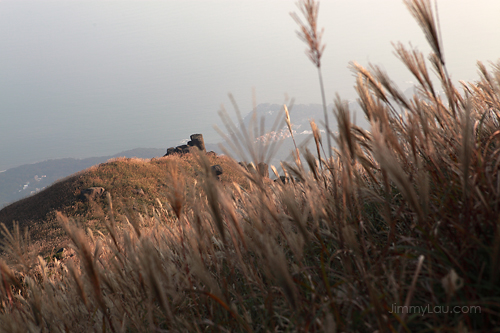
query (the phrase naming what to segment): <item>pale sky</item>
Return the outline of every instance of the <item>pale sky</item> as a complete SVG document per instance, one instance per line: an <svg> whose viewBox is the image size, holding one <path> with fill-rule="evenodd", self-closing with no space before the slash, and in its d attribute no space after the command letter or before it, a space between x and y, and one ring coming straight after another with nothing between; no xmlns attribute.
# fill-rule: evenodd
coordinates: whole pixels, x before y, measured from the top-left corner
<svg viewBox="0 0 500 333"><path fill-rule="evenodd" d="M52 158L100 156L138 147L167 147L187 138L193 133L203 133L209 142L220 141L211 124L219 123L217 113L222 103L231 111L227 93L232 92L244 113L252 109L252 88L256 89L257 103L283 103L286 93L300 104L321 103L316 70L304 54L305 46L296 36L297 26L288 13L296 10L295 1L277 0L185 1L34 1L0 0L0 170L18 165ZM423 34L400 0L321 1L319 22L325 28L324 39L326 46L323 61L323 72L328 103L339 93L344 99L354 99L354 78L348 66L350 60L366 65L370 62L385 68L392 79L404 89L410 86L411 78L393 54L392 42L411 43L427 54L429 50ZM445 54L449 71L455 80L472 80L477 78L476 61L497 61L500 57L500 0L439 0L438 4Z"/></svg>

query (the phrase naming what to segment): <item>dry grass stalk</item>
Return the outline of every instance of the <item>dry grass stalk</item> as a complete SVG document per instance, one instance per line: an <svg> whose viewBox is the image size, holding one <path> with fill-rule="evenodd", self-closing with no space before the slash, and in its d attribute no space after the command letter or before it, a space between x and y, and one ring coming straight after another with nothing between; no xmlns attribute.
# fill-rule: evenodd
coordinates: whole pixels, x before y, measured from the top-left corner
<svg viewBox="0 0 500 333"><path fill-rule="evenodd" d="M292 180L286 184L267 182L239 168L235 163L223 164L232 177L215 180L209 167L216 161L204 155L168 158L139 164L143 173L158 168L166 173L154 173L169 194L161 194L142 180L145 193L156 193L147 210L122 206L116 201L93 202L93 209L106 224L92 224L81 219L72 224L67 217L59 216L77 254L60 260L51 256L38 259L18 229L3 237L4 259L0 259L0 331L200 331L395 331L403 329L410 331L493 331L500 323L499 255L500 171L500 65L489 71L480 63L480 81L462 85L468 96L457 96L456 87L447 84L455 103L444 105L433 85L422 55L398 45L395 51L420 84L411 99L405 99L386 74L375 67L356 66L358 99L372 126L369 132L352 125L349 108L338 98L335 111L339 126L336 156L321 163L319 130L311 122L318 154L304 153L310 172L299 166L282 163L283 173ZM258 162L263 155L254 144L253 138L263 132L250 128L239 128L226 119L234 147ZM417 316L393 311L400 306L467 306L470 312ZM111 169L123 175L131 172L127 161L119 160L89 170L102 183ZM416 0L410 3L433 39L429 2ZM437 54L432 60L440 80L447 77ZM168 200L174 212L162 207ZM473 313L474 306L481 306L481 313Z"/></svg>
<svg viewBox="0 0 500 333"><path fill-rule="evenodd" d="M306 52L309 58L317 68L324 113L325 124L329 155L330 159L332 156L331 133L329 125L325 94L321 68L321 59L326 45L322 44L321 40L323 32L318 30L318 23L319 1L311 0L300 0L297 5L302 15L306 18L307 24L303 23L302 21L296 13L291 13L292 17L300 27L300 32L297 32L299 38L309 46Z"/></svg>
<svg viewBox="0 0 500 333"><path fill-rule="evenodd" d="M291 123L289 112L287 107L286 104L282 107L284 107L285 113L285 118L287 126L293 141L293 143L295 147L295 152L294 157L297 164L298 165L302 164L301 163L299 150L297 147L294 136Z"/></svg>

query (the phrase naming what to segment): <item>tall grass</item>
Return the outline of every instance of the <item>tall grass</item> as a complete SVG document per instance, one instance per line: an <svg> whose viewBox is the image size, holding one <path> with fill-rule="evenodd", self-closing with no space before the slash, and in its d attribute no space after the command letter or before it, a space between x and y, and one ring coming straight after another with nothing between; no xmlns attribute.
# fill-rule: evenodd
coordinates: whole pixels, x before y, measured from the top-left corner
<svg viewBox="0 0 500 333"><path fill-rule="evenodd" d="M300 31L297 32L298 37L307 44L308 48L306 51L308 57L317 69L323 108L324 112L324 119L326 132L331 133L330 128L326 103L325 92L321 67L321 59L326 45L321 42L324 29L319 30L318 25L319 1L311 0L299 0L297 6L304 17L306 21L306 24L302 21L297 13L291 13L292 17L300 27ZM331 137L328 133L327 138L329 157L332 157L331 151L332 147L331 142Z"/></svg>
<svg viewBox="0 0 500 333"><path fill-rule="evenodd" d="M296 164L283 164L285 172L299 181L285 184L267 182L257 173L244 171L247 185L218 181L212 174L208 160L203 154L189 157L197 159L204 174L200 182L188 182L190 175L171 165L172 192L147 214L117 214L109 201L106 223L107 233L95 233L80 228L69 218L59 214L59 221L71 238L76 257L47 264L45 260L24 254L20 245L27 240L17 229L6 237L5 248L10 251L12 262L8 265L0 259L0 330L9 332L70 331L182 331L199 332L306 331L347 332L425 331L490 332L499 327L500 295L500 211L500 62L489 70L479 63L479 81L455 86L447 73L430 2L423 0L405 1L426 34L433 50L428 58L440 84L436 87L422 53L397 43L396 53L419 83L415 95L407 99L378 67L365 68L354 63L359 102L371 124L370 132L352 125L348 105L338 97L334 112L339 124L338 134L328 133L338 144L332 160L321 151L319 132L313 122L317 157L305 150L303 157L311 170L305 171L298 159ZM433 313L417 313L412 306L428 307ZM235 133L237 128L229 127L235 137L249 138L249 133ZM445 100L438 92L441 88L446 94Z"/></svg>

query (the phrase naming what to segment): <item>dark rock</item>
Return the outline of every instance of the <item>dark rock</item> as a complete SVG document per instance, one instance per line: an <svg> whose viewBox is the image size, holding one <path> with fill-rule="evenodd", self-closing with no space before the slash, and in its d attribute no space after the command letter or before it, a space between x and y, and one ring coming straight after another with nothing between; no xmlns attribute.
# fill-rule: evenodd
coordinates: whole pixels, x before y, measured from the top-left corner
<svg viewBox="0 0 500 333"><path fill-rule="evenodd" d="M257 165L257 169L260 175L265 178L269 178L269 169L267 164L263 162L261 162Z"/></svg>
<svg viewBox="0 0 500 333"><path fill-rule="evenodd" d="M213 171L214 175L219 176L222 174L223 174L223 170L221 166L219 165L213 165L212 167L211 165L212 173Z"/></svg>
<svg viewBox="0 0 500 333"><path fill-rule="evenodd" d="M247 164L246 168L249 172L253 173L257 172L256 171L255 167L253 163L248 163L250 164Z"/></svg>
<svg viewBox="0 0 500 333"><path fill-rule="evenodd" d="M274 182L280 182L284 184L290 183L291 181L289 177L284 176L280 176L280 177L274 180Z"/></svg>
<svg viewBox="0 0 500 333"><path fill-rule="evenodd" d="M182 155L189 152L189 146L187 145L180 145L175 148L174 153Z"/></svg>
<svg viewBox="0 0 500 333"><path fill-rule="evenodd" d="M188 142L188 145L197 147L200 150L204 152L206 151L204 142L203 135L201 134L194 134L190 136L191 141Z"/></svg>
<svg viewBox="0 0 500 333"><path fill-rule="evenodd" d="M211 156L215 157L218 155L213 151L208 152L206 154L207 156Z"/></svg>
<svg viewBox="0 0 500 333"><path fill-rule="evenodd" d="M176 147L172 147L167 149L167 153L163 156L167 156L175 154L184 155L184 154L193 153L195 149L198 149L204 152L205 152L205 147L203 138L202 134L194 134L190 136L191 140L186 144L188 145L181 145Z"/></svg>
<svg viewBox="0 0 500 333"><path fill-rule="evenodd" d="M80 197L83 201L87 201L92 200L96 198L101 197L105 191L106 190L102 187L90 187L92 188L88 188L81 191Z"/></svg>
<svg viewBox="0 0 500 333"><path fill-rule="evenodd" d="M191 152L190 149L191 147L187 145L183 145L178 147L180 154L187 154Z"/></svg>
<svg viewBox="0 0 500 333"><path fill-rule="evenodd" d="M61 248L52 256L55 258L59 260L62 260L65 256L66 253L65 248Z"/></svg>
<svg viewBox="0 0 500 333"><path fill-rule="evenodd" d="M247 165L243 162L239 162L238 164L244 169L247 171L248 171L248 169Z"/></svg>
<svg viewBox="0 0 500 333"><path fill-rule="evenodd" d="M142 188L138 189L134 189L133 192L134 194L141 195L141 196L145 195L145 194Z"/></svg>

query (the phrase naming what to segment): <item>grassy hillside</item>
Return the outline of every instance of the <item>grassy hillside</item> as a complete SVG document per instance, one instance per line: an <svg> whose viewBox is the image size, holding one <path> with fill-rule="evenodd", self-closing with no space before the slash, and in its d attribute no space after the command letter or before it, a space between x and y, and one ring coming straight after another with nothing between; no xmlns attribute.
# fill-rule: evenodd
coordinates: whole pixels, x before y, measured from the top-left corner
<svg viewBox="0 0 500 333"><path fill-rule="evenodd" d="M74 218L83 227L90 227L95 231L104 229L103 219L109 211L108 193L113 199L115 214L126 214L130 209L137 212L148 215L150 207L158 207L158 200L163 203L172 186L172 172L179 173L191 183L198 181L201 176L201 170L194 156L190 154L184 156L164 157L150 160L134 158L116 158L94 166L60 181L46 189L34 195L14 203L0 210L0 222L10 227L13 221L17 222L21 230L29 228L32 240L40 246L41 253L45 254L62 246L66 245L68 238L55 218L55 212L59 211ZM208 158L212 165L220 164L225 172L220 177L221 182L243 181L243 175L238 172L239 166L233 165L227 157L208 154ZM102 187L106 190L105 194L92 200L85 200L82 196L82 191L92 187Z"/></svg>
<svg viewBox="0 0 500 333"><path fill-rule="evenodd" d="M397 45L396 52L418 83L415 95L407 99L381 70L353 64L360 104L370 124L370 131L353 125L348 104L338 98L333 111L339 128L325 131L337 148L330 153L327 141L314 122L310 123L316 146L314 152L304 151L291 162L280 166L289 181L275 183L241 167L227 158L198 154L147 161L126 159L107 162L58 184L17 207L26 218L21 223L52 231L58 222L69 241L71 250L54 257L37 257L42 244L34 245L16 228L3 234L4 255L0 262L0 331L11 332L156 332L498 332L500 322L500 62L489 70L479 63L480 77L477 82L465 83L458 90L447 73L430 1L422 0L405 1L431 43L429 62L416 50ZM226 118L229 145L259 162L273 147L255 144L260 131L242 125L238 128ZM320 69L321 46L315 26L315 1L300 1L310 26L301 26L314 64ZM87 203L76 200L83 189L101 185L110 194ZM211 165L220 163L226 171L220 181L212 174ZM45 215L53 225L36 222ZM287 113L286 122L291 134L293 127ZM429 64L437 75L431 80ZM445 99L438 94L439 88L445 90ZM49 213L55 207L63 213Z"/></svg>
<svg viewBox="0 0 500 333"><path fill-rule="evenodd" d="M66 158L49 160L37 163L23 165L9 169L4 172L0 173L0 209L9 204L26 197L52 184L56 181L97 164L102 163L112 158L121 157L127 157L150 158L164 155L165 149L144 148L132 149L134 150L125 151L113 156L94 157L82 159Z"/></svg>

